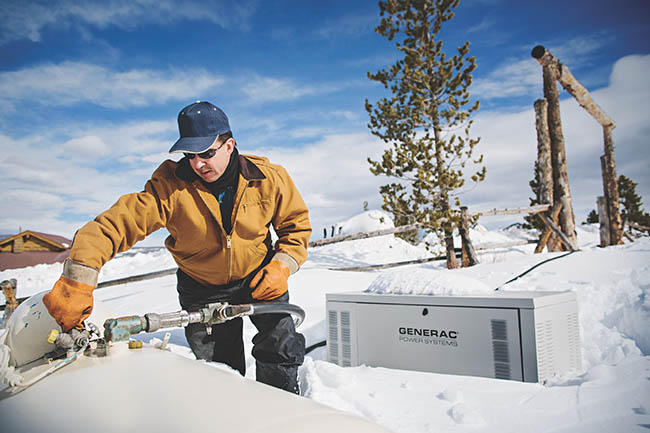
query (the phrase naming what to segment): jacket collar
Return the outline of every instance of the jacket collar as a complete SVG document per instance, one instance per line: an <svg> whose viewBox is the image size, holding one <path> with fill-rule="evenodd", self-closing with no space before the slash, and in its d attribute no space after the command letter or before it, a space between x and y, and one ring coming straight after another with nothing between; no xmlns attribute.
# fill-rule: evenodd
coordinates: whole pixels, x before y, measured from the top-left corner
<svg viewBox="0 0 650 433"><path fill-rule="evenodd" d="M240 172L245 179L249 181L266 179L266 176L262 172L259 167L246 157L239 154ZM192 182L200 179L192 169L188 159L184 157L179 161L175 171L176 176L185 181Z"/></svg>
<svg viewBox="0 0 650 433"><path fill-rule="evenodd" d="M239 155L240 168L240 172L245 179L250 181L253 180L262 180L267 178L262 172L259 167L250 160L244 156Z"/></svg>

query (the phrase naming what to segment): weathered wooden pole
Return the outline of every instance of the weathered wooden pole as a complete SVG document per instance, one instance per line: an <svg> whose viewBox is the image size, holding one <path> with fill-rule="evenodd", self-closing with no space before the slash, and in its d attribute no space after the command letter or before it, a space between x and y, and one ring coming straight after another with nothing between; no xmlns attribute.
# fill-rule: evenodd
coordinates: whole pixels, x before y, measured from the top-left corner
<svg viewBox="0 0 650 433"><path fill-rule="evenodd" d="M546 99L542 98L537 100L534 104L536 119L537 143L537 163L536 168L540 182L540 186L539 199L541 204L546 204L553 205L553 173L551 157L551 142L549 133L547 113L548 111L548 103Z"/></svg>
<svg viewBox="0 0 650 433"><path fill-rule="evenodd" d="M558 59L553 56L542 46L537 46L532 50L532 55L544 67L552 68L559 82L596 121L602 126L604 134L604 144L606 160L606 167L603 172L603 187L607 203L610 222L610 245L620 244L622 240L622 224L619 209L618 192L613 143L611 132L616 126L613 120L595 102L587 90L572 74L567 66L562 64Z"/></svg>
<svg viewBox="0 0 650 433"><path fill-rule="evenodd" d="M548 124L548 103L545 97L537 100L534 104L536 119L537 145L537 159L535 167L540 184L538 194L539 203L553 205L553 170L551 152L551 143ZM551 230L547 228L540 239L538 245L542 249L548 242L548 250L552 251L554 246L558 244L551 237L555 236ZM557 223L558 219L557 215L561 209L561 205L558 209L553 221Z"/></svg>
<svg viewBox="0 0 650 433"><path fill-rule="evenodd" d="M334 236L329 238L309 242L308 247L315 247L346 241L382 236L390 234L399 233L416 230L420 227L419 224L411 224L409 225L400 226L392 228L378 230L369 232L365 232L343 235Z"/></svg>
<svg viewBox="0 0 650 433"><path fill-rule="evenodd" d="M577 251L578 249L577 245L572 241L562 232L560 228L555 225L544 213L539 213L540 216L544 222L558 237L566 249L572 251Z"/></svg>
<svg viewBox="0 0 650 433"><path fill-rule="evenodd" d="M563 64L542 46L539 45L532 49L532 56L544 67L549 67L554 69L554 74L556 78L567 92L571 94L584 109L600 124L604 127L607 126L615 127L613 120L597 105L587 90L572 74L567 66Z"/></svg>
<svg viewBox="0 0 650 433"><path fill-rule="evenodd" d="M550 227L546 226L538 242L534 252L535 254L543 252L544 247L548 245L548 251L552 252L555 246L555 240L550 237L554 234ZM554 206L549 212L550 220L557 224L559 214L561 210L561 203L557 202Z"/></svg>
<svg viewBox="0 0 650 433"><path fill-rule="evenodd" d="M609 234L610 236L608 213L606 199L604 196L597 196L597 204L599 220L600 246L603 247L610 245Z"/></svg>
<svg viewBox="0 0 650 433"><path fill-rule="evenodd" d="M619 198L618 183L614 158L614 148L612 136L612 130L614 125L603 126L604 144L604 162L605 167L603 171L603 181L604 190L608 199L607 201L609 222L609 245L617 245L622 243L622 239L623 231L622 222L619 210Z"/></svg>
<svg viewBox="0 0 650 433"><path fill-rule="evenodd" d="M562 130L560 110L559 94L556 83L562 73L558 66L559 62L543 47L537 45L532 52L532 56L542 65L543 73L543 82L544 96L548 104L548 122L551 147L551 157L553 169L553 203L561 202L562 207L559 219L560 229L573 244L577 246L577 235L575 229L575 219L571 199L564 138Z"/></svg>
<svg viewBox="0 0 650 433"><path fill-rule="evenodd" d="M459 231L461 239L461 243L462 253L461 257L462 267L466 267L473 266L479 263L477 256L469 235L469 216L467 206L463 206L460 208L461 212L461 218L459 227Z"/></svg>

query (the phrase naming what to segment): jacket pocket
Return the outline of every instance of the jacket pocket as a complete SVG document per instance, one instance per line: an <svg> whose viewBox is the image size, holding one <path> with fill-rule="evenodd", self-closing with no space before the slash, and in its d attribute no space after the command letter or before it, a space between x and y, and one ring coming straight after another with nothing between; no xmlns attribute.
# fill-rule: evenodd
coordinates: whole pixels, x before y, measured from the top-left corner
<svg viewBox="0 0 650 433"><path fill-rule="evenodd" d="M268 232L268 227L273 217L274 210L273 203L269 200L262 200L243 203L240 213L238 213L236 224L236 229L240 237L247 240L258 240L260 244Z"/></svg>

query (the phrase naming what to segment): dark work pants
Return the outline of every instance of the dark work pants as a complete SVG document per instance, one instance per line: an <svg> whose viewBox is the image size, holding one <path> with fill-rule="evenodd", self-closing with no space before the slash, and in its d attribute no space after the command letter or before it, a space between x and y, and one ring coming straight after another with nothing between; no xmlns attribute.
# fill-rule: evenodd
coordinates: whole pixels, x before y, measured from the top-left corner
<svg viewBox="0 0 650 433"><path fill-rule="evenodd" d="M298 367L304 362L305 344L304 336L296 331L292 317L287 314L263 314L249 317L258 331L252 340L253 344L252 354L256 360L256 376L257 381L299 394ZM190 324L185 329L185 334L191 349L198 359L225 363L245 375L246 370L243 339L242 340L243 319L237 318L211 327L211 332L209 336L204 324ZM209 303L220 302L227 302L231 304L244 304L262 302L289 302L288 292L273 301L259 301L252 298L249 284L256 271L244 279L222 286L204 286L193 280L179 269L177 273L179 298L182 308L188 311L195 311Z"/></svg>

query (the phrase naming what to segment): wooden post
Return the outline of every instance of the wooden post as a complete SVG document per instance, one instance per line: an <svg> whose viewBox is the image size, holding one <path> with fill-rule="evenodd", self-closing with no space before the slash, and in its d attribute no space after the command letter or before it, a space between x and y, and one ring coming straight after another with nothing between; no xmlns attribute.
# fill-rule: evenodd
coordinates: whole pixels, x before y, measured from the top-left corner
<svg viewBox="0 0 650 433"><path fill-rule="evenodd" d="M311 248L345 241L368 238L397 233L401 233L409 231L416 230L420 227L418 224L411 224L387 229L383 229L370 232L366 232L351 234L334 236L329 238L309 242L308 246Z"/></svg>
<svg viewBox="0 0 650 433"><path fill-rule="evenodd" d="M577 237L575 227L575 219L571 200L565 146L561 123L559 94L556 83L559 77L559 71L556 64L551 61L553 57L543 47L541 56L539 46L534 48L532 54L543 67L543 80L544 96L548 104L548 122L551 147L551 156L553 171L553 203L561 202L562 204L559 220L561 230L573 244L577 244Z"/></svg>
<svg viewBox="0 0 650 433"><path fill-rule="evenodd" d="M548 204L542 204L521 208L508 208L499 210L495 209L484 211L467 212L470 216L474 216L483 217L487 216L508 215L518 215L524 213L532 214L547 211L552 207Z"/></svg>
<svg viewBox="0 0 650 433"><path fill-rule="evenodd" d="M608 210L605 196L598 196L597 199L597 204L599 220L600 236L600 246L603 247L610 245L610 241L609 237L610 233L609 223L609 219L607 214Z"/></svg>
<svg viewBox="0 0 650 433"><path fill-rule="evenodd" d="M606 159L603 170L603 187L608 210L609 224L609 239L610 245L621 244L623 232L619 208L618 190L613 141L611 132L616 126L614 122L595 102L587 90L571 73L568 67L560 62L542 46L536 46L532 52L532 56L545 68L552 69L558 81L577 101L603 128L605 155Z"/></svg>
<svg viewBox="0 0 650 433"><path fill-rule="evenodd" d="M560 229L560 228L555 225L547 216L541 213L539 215L547 226L558 236L565 248L571 251L578 251L577 245L572 242Z"/></svg>
<svg viewBox="0 0 650 433"><path fill-rule="evenodd" d="M609 223L609 245L617 245L622 243L622 223L619 208L619 195L616 168L614 160L614 149L612 135L613 126L603 126L604 142L604 162L605 168L603 174L604 183L603 185L607 199Z"/></svg>
<svg viewBox="0 0 650 433"><path fill-rule="evenodd" d="M547 112L548 110L548 101L543 98L535 101L534 105L536 117L537 147L538 152L537 157L537 164L536 168L538 171L540 182L540 191L539 198L541 204L553 204L553 172L551 158L551 143L549 133Z"/></svg>
<svg viewBox="0 0 650 433"><path fill-rule="evenodd" d="M467 267L476 265L478 263L478 259L469 235L469 217L466 205L460 208L461 212L461 217L459 229L462 245L461 244L462 252L462 267Z"/></svg>
<svg viewBox="0 0 650 433"><path fill-rule="evenodd" d="M607 126L615 127L613 120L597 105L587 90L572 74L567 66L563 64L542 46L539 45L534 47L531 54L543 67L549 67L555 70L555 74L558 81L568 93L570 93L583 108L600 124L604 127Z"/></svg>
<svg viewBox="0 0 650 433"><path fill-rule="evenodd" d="M546 226L535 249L534 253L540 253L543 251L544 247L548 245L548 251L551 252L553 251L555 247L554 245L555 241L551 239L553 233L552 229L548 226ZM557 224L559 214L561 210L561 203L557 202L554 206L550 212L550 220Z"/></svg>

